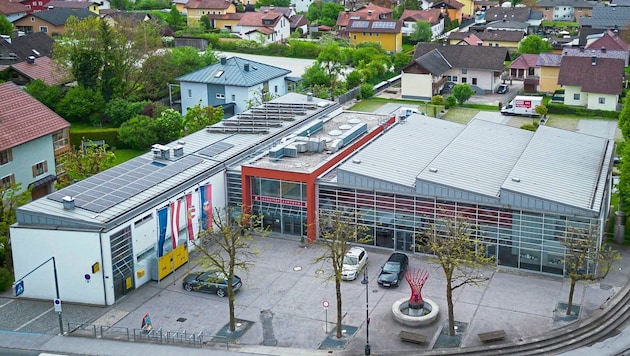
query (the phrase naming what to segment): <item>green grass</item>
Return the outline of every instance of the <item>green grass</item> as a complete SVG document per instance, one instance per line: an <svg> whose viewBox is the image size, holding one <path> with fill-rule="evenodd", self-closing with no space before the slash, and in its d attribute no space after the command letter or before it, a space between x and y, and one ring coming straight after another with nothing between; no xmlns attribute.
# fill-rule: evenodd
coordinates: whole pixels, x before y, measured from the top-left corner
<svg viewBox="0 0 630 356"><path fill-rule="evenodd" d="M541 26L544 27L566 28L568 27L571 28L576 28L580 26L577 22L561 21L542 21Z"/></svg>
<svg viewBox="0 0 630 356"><path fill-rule="evenodd" d="M458 123L465 124L469 122L480 110L472 108L459 107L455 107L448 110L442 117L444 120Z"/></svg>
<svg viewBox="0 0 630 356"><path fill-rule="evenodd" d="M147 152L146 150L138 151L140 150L124 149L118 149L114 152L116 156L115 165L117 165L136 157L141 155Z"/></svg>
<svg viewBox="0 0 630 356"><path fill-rule="evenodd" d="M353 111L366 112L372 112L376 110L385 104L384 102L378 101L371 99L365 99L367 100L362 100L360 101L349 109L349 110Z"/></svg>

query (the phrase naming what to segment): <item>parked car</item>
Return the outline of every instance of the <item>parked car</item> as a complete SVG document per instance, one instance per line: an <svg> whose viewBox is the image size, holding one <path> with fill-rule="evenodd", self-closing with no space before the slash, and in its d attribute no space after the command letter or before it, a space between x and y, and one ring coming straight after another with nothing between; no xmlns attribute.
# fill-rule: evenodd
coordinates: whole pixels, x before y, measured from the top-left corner
<svg viewBox="0 0 630 356"><path fill-rule="evenodd" d="M453 88L454 88L455 84L454 82L446 82L443 87L440 91L440 94L446 94L451 93Z"/></svg>
<svg viewBox="0 0 630 356"><path fill-rule="evenodd" d="M378 284L384 287L389 287L393 286L398 287L400 282L404 277L404 274L408 266L408 256L403 253L395 253L397 252L391 254L386 263L384 264L378 277Z"/></svg>
<svg viewBox="0 0 630 356"><path fill-rule="evenodd" d="M183 283L183 288L187 291L195 291L211 293L215 293L220 297L224 297L227 293L227 278L223 272L217 271L203 271L201 272L191 273L184 278ZM234 291L237 291L242 285L242 281L236 274L233 278L232 285Z"/></svg>
<svg viewBox="0 0 630 356"><path fill-rule="evenodd" d="M497 88L496 93L501 94L506 94L509 90L509 86L506 84L502 84Z"/></svg>
<svg viewBox="0 0 630 356"><path fill-rule="evenodd" d="M342 276L342 280L354 280L358 277L358 273L364 268L367 263L368 255L365 249L361 247L352 247L346 253L344 257L343 263Z"/></svg>

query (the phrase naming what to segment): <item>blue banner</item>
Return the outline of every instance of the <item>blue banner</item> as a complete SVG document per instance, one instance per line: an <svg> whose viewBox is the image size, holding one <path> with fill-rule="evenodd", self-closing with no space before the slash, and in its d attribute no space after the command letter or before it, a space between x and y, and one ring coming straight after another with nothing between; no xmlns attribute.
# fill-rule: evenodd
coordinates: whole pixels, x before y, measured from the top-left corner
<svg viewBox="0 0 630 356"><path fill-rule="evenodd" d="M158 258L163 256L164 252L164 246L167 228L168 218L168 205L157 212L158 218L158 233L159 231L158 238Z"/></svg>
<svg viewBox="0 0 630 356"><path fill-rule="evenodd" d="M208 185L200 186L200 201L202 209L201 210L201 223L200 230L203 231L212 228L212 220L213 216L212 207L212 188L211 184L206 184Z"/></svg>

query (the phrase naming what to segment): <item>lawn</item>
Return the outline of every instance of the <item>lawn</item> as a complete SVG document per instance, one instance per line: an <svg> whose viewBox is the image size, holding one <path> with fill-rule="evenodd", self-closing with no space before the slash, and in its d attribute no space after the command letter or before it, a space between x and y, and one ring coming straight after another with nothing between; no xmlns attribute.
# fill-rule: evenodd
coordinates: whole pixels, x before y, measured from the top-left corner
<svg viewBox="0 0 630 356"><path fill-rule="evenodd" d="M360 101L349 109L349 110L353 111L364 112L373 112L375 111L386 103L385 101L379 101L372 99L365 99L367 100L362 100Z"/></svg>
<svg viewBox="0 0 630 356"><path fill-rule="evenodd" d="M116 156L115 165L117 165L136 157L141 155L147 152L146 150L138 151L140 150L124 149L118 149L114 152Z"/></svg>
<svg viewBox="0 0 630 356"><path fill-rule="evenodd" d="M453 122L464 124L468 123L480 110L476 109L459 107L455 107L448 110L442 117L442 119Z"/></svg>

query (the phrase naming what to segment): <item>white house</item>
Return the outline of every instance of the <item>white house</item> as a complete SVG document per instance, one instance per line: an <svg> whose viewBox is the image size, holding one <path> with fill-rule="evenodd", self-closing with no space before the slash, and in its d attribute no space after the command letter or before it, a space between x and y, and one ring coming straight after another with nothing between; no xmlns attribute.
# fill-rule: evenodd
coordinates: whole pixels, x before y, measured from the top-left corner
<svg viewBox="0 0 630 356"><path fill-rule="evenodd" d="M290 38L290 20L283 12L263 11L261 12L246 12L235 27L234 32L238 33L241 38L256 41L262 44L272 43L284 40Z"/></svg>

